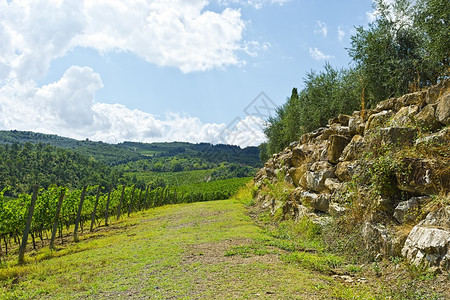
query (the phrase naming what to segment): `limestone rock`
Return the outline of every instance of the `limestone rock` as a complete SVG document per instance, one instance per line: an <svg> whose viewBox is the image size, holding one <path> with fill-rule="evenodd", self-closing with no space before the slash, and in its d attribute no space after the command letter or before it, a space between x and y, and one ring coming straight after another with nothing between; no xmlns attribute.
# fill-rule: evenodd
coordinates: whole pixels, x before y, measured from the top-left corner
<svg viewBox="0 0 450 300"><path fill-rule="evenodd" d="M309 206L314 209L323 212L328 212L328 209L331 197L329 194L319 194L307 192L303 192L301 195L301 204Z"/></svg>
<svg viewBox="0 0 450 300"><path fill-rule="evenodd" d="M330 178L336 177L334 175L334 167L329 163L324 161L320 161L313 164L310 169L306 174L306 184L307 188L313 191L318 192L325 190L325 179Z"/></svg>
<svg viewBox="0 0 450 300"><path fill-rule="evenodd" d="M384 111L391 110L395 108L395 104L396 98L392 98L379 102L376 106L375 111L378 112Z"/></svg>
<svg viewBox="0 0 450 300"><path fill-rule="evenodd" d="M446 271L450 270L450 233L449 228L438 228L430 224L434 222L447 222L450 216L446 213L439 212L436 214L440 214L446 218L446 221L433 221L432 219L437 217L431 213L430 213L425 220L421 222L412 229L406 240L402 250L402 254L408 261L417 266L425 265L431 267L439 267ZM449 209L442 209L447 211Z"/></svg>
<svg viewBox="0 0 450 300"><path fill-rule="evenodd" d="M394 256L400 253L400 249L399 243L396 240L392 238L392 234L387 230L386 226L379 224L374 224L367 222L362 226L362 236L365 244L365 248L371 253L374 254L379 253L383 256Z"/></svg>
<svg viewBox="0 0 450 300"><path fill-rule="evenodd" d="M435 116L435 108L431 105L426 105L415 117L415 119L418 125L423 129L427 131L434 131L439 128L441 127L441 125L437 120Z"/></svg>
<svg viewBox="0 0 450 300"><path fill-rule="evenodd" d="M449 92L440 97L439 102L437 106L435 114L437 121L445 125L449 125L450 123L450 92Z"/></svg>
<svg viewBox="0 0 450 300"><path fill-rule="evenodd" d="M306 158L307 158L305 153L301 148L297 147L295 147L294 149L293 147L292 154L290 164L295 167L299 167L300 166L305 162Z"/></svg>
<svg viewBox="0 0 450 300"><path fill-rule="evenodd" d="M395 114L390 110L386 111L386 110L381 111L381 112L371 115L366 123L365 130L366 131L379 127L382 127L385 123L386 125L387 121Z"/></svg>
<svg viewBox="0 0 450 300"><path fill-rule="evenodd" d="M327 140L330 136L334 135L349 136L350 134L350 130L348 126L341 126L340 124L334 123L323 131L322 135L319 137L323 140Z"/></svg>
<svg viewBox="0 0 450 300"><path fill-rule="evenodd" d="M339 114L338 117L338 121L341 125L346 126L350 125L349 124L350 115L349 117L349 115Z"/></svg>
<svg viewBox="0 0 450 300"><path fill-rule="evenodd" d="M436 85L431 87L427 90L425 98L426 98L426 102L427 104L431 104L436 103L441 95L444 94L446 90L450 89L450 80L447 79L442 81Z"/></svg>
<svg viewBox="0 0 450 300"><path fill-rule="evenodd" d="M328 210L329 214L333 217L339 217L344 215L347 210L342 206L336 203L330 203L329 206Z"/></svg>
<svg viewBox="0 0 450 300"><path fill-rule="evenodd" d="M354 135L352 139L349 144L345 147L342 153L341 158L343 161L346 161L358 159L361 154L364 147L364 139L362 136L358 135Z"/></svg>
<svg viewBox="0 0 450 300"><path fill-rule="evenodd" d="M380 133L382 141L386 144L390 144L411 145L413 144L418 133L418 129L411 127L389 127L387 128L381 128Z"/></svg>
<svg viewBox="0 0 450 300"><path fill-rule="evenodd" d="M293 181L293 185L297 187L298 186L301 179L306 173L308 171L307 166L308 165L304 164L298 167L290 168L288 172Z"/></svg>
<svg viewBox="0 0 450 300"><path fill-rule="evenodd" d="M395 100L395 105L394 109L398 111L399 110L403 107L414 105L418 105L418 106L422 107L425 102L426 91L421 91L417 92L404 95L400 97Z"/></svg>
<svg viewBox="0 0 450 300"><path fill-rule="evenodd" d="M347 137L339 135L333 135L329 137L330 141L330 144L328 148L327 157L328 157L328 161L334 164L338 162L341 155L344 149L350 141L351 140Z"/></svg>
<svg viewBox="0 0 450 300"><path fill-rule="evenodd" d="M420 201L422 197L414 197L410 199L409 200L400 202L395 209L393 216L400 224L407 223L414 223L418 217L419 213L419 211Z"/></svg>
<svg viewBox="0 0 450 300"><path fill-rule="evenodd" d="M349 122L349 131L350 135L360 134L361 136L364 132L365 124L363 118L359 115L354 116L350 117Z"/></svg>
<svg viewBox="0 0 450 300"><path fill-rule="evenodd" d="M326 189L333 192L333 191L341 189L342 185L342 184L338 179L334 178L326 178L324 184Z"/></svg>
<svg viewBox="0 0 450 300"><path fill-rule="evenodd" d="M391 121L392 126L400 127L404 127L413 124L413 116L415 116L419 111L419 107L416 105L411 105L413 106L402 107L394 116Z"/></svg>
<svg viewBox="0 0 450 300"><path fill-rule="evenodd" d="M345 161L338 164L337 165L336 169L335 174L341 182L342 181L350 181L352 178L355 172L355 162L347 161Z"/></svg>
<svg viewBox="0 0 450 300"><path fill-rule="evenodd" d="M415 141L415 145L431 146L432 145L441 145L450 144L450 127L446 127L436 133L431 134L427 136L420 138Z"/></svg>

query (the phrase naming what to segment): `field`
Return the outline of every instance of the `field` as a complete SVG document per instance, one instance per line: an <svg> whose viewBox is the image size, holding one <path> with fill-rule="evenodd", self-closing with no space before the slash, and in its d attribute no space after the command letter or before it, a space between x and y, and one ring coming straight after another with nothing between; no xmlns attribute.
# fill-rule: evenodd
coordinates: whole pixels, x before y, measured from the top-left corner
<svg viewBox="0 0 450 300"><path fill-rule="evenodd" d="M145 211L107 227L98 228L94 233L81 236L80 243L67 245L54 252L42 249L27 256L27 265L19 266L9 260L9 267L0 269L0 279L2 284L1 299L146 299L224 299L229 298L250 299L259 298L282 299L328 299L334 297L370 296L369 287L348 285L326 274L300 268L298 264L281 262L284 251L272 246L260 246L261 241L271 239L246 213L246 207L237 199L176 205L169 205Z"/></svg>

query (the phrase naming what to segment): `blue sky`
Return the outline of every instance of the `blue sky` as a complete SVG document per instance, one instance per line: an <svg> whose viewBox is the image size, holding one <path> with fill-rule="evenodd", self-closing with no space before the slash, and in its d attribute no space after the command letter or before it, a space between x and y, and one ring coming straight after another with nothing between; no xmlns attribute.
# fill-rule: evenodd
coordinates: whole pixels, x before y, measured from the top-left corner
<svg viewBox="0 0 450 300"><path fill-rule="evenodd" d="M346 52L355 26L366 25L373 17L372 0L219 0L215 1L189 0L120 1L116 0L66 1L61 0L11 1L0 1L0 130L30 130L82 139L100 140L115 143L126 140L147 142L158 141L182 141L238 144L242 146L257 145L265 140L262 131L265 116L273 112L249 114L249 105L255 108L282 105L294 87L302 88L303 77L311 70L320 70L326 61L336 67L347 67L351 61ZM262 91L267 99L258 98Z"/></svg>

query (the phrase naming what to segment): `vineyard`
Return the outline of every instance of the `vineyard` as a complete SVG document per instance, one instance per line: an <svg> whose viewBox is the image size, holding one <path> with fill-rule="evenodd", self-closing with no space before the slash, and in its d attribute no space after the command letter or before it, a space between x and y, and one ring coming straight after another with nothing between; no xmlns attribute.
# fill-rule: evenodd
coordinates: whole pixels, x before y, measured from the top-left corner
<svg viewBox="0 0 450 300"><path fill-rule="evenodd" d="M62 244L64 234L73 229L73 240L78 241L78 228L82 232L86 230L92 231L95 227L106 226L113 220L118 220L122 216L146 209L171 204L186 203L224 199L231 197L236 191L251 179L247 177L230 179L172 187L150 189L150 185L145 189L140 189L135 186L120 185L116 187L94 186L85 186L80 189L69 189L61 187L51 186L46 189L35 188L33 194L21 194L16 198L3 196L8 188L3 189L0 193L0 257L11 253L14 244L19 246L19 261L23 260L23 253L26 247L28 236L31 238L34 250L40 242L41 247L48 244L52 249L56 239Z"/></svg>

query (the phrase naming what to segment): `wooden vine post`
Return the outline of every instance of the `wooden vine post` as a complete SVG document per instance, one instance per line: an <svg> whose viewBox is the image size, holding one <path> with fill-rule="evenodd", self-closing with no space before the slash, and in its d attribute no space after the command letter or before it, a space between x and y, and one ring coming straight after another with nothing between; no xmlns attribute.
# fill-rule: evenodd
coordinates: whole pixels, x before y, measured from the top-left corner
<svg viewBox="0 0 450 300"><path fill-rule="evenodd" d="M81 216L82 208L86 192L87 187L86 184L83 188L80 199L79 208L78 207L77 217L75 222L74 237L73 235L74 241L75 242L79 242L78 233L77 235L78 228L81 218Z"/></svg>
<svg viewBox="0 0 450 300"><path fill-rule="evenodd" d="M141 203L141 199L143 191L141 188L140 190L137 203L138 203L137 211L140 211L143 206Z"/></svg>
<svg viewBox="0 0 450 300"><path fill-rule="evenodd" d="M112 184L111 184L108 191L107 201L106 205L105 218L105 226L108 226L109 211L110 197L112 188Z"/></svg>
<svg viewBox="0 0 450 300"><path fill-rule="evenodd" d="M58 222L61 209L63 200L65 193L65 189L62 189L59 196L57 208L53 224L51 237L50 246L49 245L50 250L53 250L54 246L54 242L56 235L56 234L58 227Z"/></svg>
<svg viewBox="0 0 450 300"><path fill-rule="evenodd" d="M19 253L19 257L18 261L20 265L24 263L24 256L26 248L27 241L31 225L35 205L37 198L39 188L35 184L30 206L28 212L27 220L26 221L26 225L23 234L22 243L20 244Z"/></svg>
<svg viewBox="0 0 450 300"><path fill-rule="evenodd" d="M100 194L101 189L101 185L99 185L98 188L97 192L96 199L94 206L94 208L92 214L90 229L90 233L91 232L93 231L94 221L95 223L96 210L98 205Z"/></svg>
<svg viewBox="0 0 450 300"><path fill-rule="evenodd" d="M125 185L123 185L121 196L118 208L117 217L117 221L120 217L121 213L121 208L124 196L125 189Z"/></svg>
<svg viewBox="0 0 450 300"><path fill-rule="evenodd" d="M132 195L129 203L128 210L128 217L130 216L132 205L134 200L136 185L133 186Z"/></svg>
<svg viewBox="0 0 450 300"><path fill-rule="evenodd" d="M150 198L148 198L149 189L150 185L147 185L145 194L144 199L144 204L146 209L149 209L150 205Z"/></svg>

